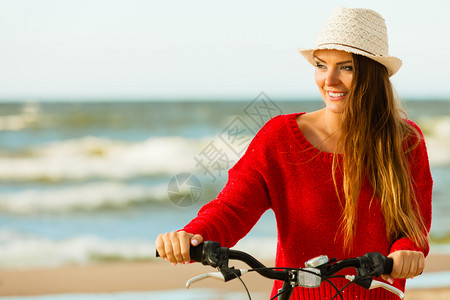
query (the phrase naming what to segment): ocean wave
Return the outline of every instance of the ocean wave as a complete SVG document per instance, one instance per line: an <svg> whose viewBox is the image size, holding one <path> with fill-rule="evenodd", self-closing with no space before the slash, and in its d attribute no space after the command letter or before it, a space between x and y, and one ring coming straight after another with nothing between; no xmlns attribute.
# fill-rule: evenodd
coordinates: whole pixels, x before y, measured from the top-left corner
<svg viewBox="0 0 450 300"><path fill-rule="evenodd" d="M440 116L442 117L425 118L419 119L419 124L424 134L427 145L430 163L432 166L450 165L450 116Z"/></svg>
<svg viewBox="0 0 450 300"><path fill-rule="evenodd" d="M100 179L107 179L124 180L139 177L159 175L174 175L184 172L203 172L195 159L209 144L214 143L230 158L230 162L235 162L240 158L233 152L216 136L211 136L200 138L189 138L177 136L152 137L146 140L135 142L127 142L104 137L86 136L76 139L58 141L14 153L0 152L0 180L9 181L59 182L66 181ZM450 165L450 116L441 116L443 117L423 118L418 121L425 135L429 153L430 162L432 166Z"/></svg>
<svg viewBox="0 0 450 300"><path fill-rule="evenodd" d="M8 213L17 214L56 213L66 213L74 211L96 211L106 209L116 209L148 203L162 203L168 199L167 192L167 184L147 186L136 184L128 184L120 182L94 182L81 185L54 188L50 189L29 189L16 192L0 194L0 211Z"/></svg>
<svg viewBox="0 0 450 300"><path fill-rule="evenodd" d="M3 154L0 158L0 180L57 182L63 180L81 180L97 178L123 179L160 174L176 174L182 172L193 172L195 165L194 158L211 139L190 139L179 137L155 137L144 141L131 143L103 138L89 136L79 139L60 141L31 149L23 156Z"/></svg>
<svg viewBox="0 0 450 300"><path fill-rule="evenodd" d="M108 240L93 236L80 236L58 241L51 240L22 234L13 231L3 230L0 233L0 268L18 269L29 268L55 267L65 265L76 264L78 265L104 261L143 260L154 258L155 248L154 243L137 240Z"/></svg>
<svg viewBox="0 0 450 300"><path fill-rule="evenodd" d="M90 136L78 139L58 141L30 149L23 155L0 152L0 180L21 181L56 182L68 180L81 180L103 178L120 180L155 175L174 175L185 172L205 172L199 165L199 160L202 160L201 153L205 153L205 157L220 154L219 159L226 157L229 164L225 170L231 167L231 163L236 162L242 153L238 155L217 136L198 138L188 138L177 136L153 137L143 141L135 142L128 142Z"/></svg>
<svg viewBox="0 0 450 300"><path fill-rule="evenodd" d="M39 104L36 102L29 102L24 104L22 108L20 113L0 116L0 131L17 131L22 130L26 128L33 127L47 118L41 114L41 110Z"/></svg>
<svg viewBox="0 0 450 300"><path fill-rule="evenodd" d="M0 231L0 268L15 269L56 267L66 265L80 265L98 262L111 261L126 261L149 260L155 259L155 246L154 242L133 239L129 240L109 240L95 236L87 235L79 236L62 240L52 240L34 236L19 233L11 230L4 229ZM274 259L275 255L276 239L268 238L246 238L238 243L234 248L240 250L245 251L260 259ZM265 245L273 245L268 247Z"/></svg>
<svg viewBox="0 0 450 300"><path fill-rule="evenodd" d="M107 239L91 235L85 235L77 236L60 240L53 240L6 229L0 230L0 268L11 269L41 268L56 267L67 265L84 265L98 262L155 260L155 245L153 241L138 239ZM255 237L247 236L239 242L232 248L246 252L258 259L268 262L268 266L273 265L267 261L271 261L274 263L277 241L275 237ZM433 244L431 248L432 254L448 254L450 250L449 244L439 245Z"/></svg>

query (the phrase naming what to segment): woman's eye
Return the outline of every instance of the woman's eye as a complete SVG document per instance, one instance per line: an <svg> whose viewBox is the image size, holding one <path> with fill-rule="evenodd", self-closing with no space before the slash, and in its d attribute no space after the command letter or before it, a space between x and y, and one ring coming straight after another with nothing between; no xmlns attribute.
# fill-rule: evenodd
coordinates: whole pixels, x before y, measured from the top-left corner
<svg viewBox="0 0 450 300"><path fill-rule="evenodd" d="M319 69L326 69L326 66L324 64L317 62L316 63L316 67Z"/></svg>
<svg viewBox="0 0 450 300"><path fill-rule="evenodd" d="M341 66L341 68L340 69L344 71L353 71L353 66Z"/></svg>

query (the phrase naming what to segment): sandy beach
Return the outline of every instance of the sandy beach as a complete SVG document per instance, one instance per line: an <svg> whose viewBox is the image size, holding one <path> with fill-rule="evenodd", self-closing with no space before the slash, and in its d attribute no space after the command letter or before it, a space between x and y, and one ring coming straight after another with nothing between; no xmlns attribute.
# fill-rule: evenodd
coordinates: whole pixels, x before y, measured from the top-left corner
<svg viewBox="0 0 450 300"><path fill-rule="evenodd" d="M174 266L163 261L153 262L134 262L106 263L83 266L67 266L58 268L27 270L0 270L0 296L23 296L71 293L100 293L167 290L184 288L186 280L194 276L213 270L213 269L197 263L188 265L180 265ZM408 300L430 299L437 300L450 299L450 287L430 289L411 289L406 292ZM272 282L250 272L244 278L249 290L254 292L270 293ZM450 255L436 255L428 256L425 272L450 271ZM194 288L211 288L242 292L243 288L239 281L233 281L226 283L210 279L202 282L196 283ZM273 265L271 261L266 261L266 265Z"/></svg>

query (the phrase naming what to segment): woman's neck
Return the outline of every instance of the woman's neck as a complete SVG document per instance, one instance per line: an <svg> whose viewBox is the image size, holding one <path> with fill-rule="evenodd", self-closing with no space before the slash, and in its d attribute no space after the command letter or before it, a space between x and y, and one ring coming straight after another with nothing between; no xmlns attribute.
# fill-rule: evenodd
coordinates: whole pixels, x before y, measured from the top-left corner
<svg viewBox="0 0 450 300"><path fill-rule="evenodd" d="M330 136L334 136L335 139L338 139L340 135L339 133L340 123L342 115L343 114L333 112L325 108L321 110L320 122L322 129L322 131L327 133Z"/></svg>

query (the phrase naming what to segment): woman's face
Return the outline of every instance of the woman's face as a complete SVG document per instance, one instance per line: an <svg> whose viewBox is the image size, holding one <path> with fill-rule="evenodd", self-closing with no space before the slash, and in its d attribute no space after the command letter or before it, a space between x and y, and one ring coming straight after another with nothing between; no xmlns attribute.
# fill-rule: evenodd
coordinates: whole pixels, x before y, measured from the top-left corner
<svg viewBox="0 0 450 300"><path fill-rule="evenodd" d="M343 108L343 102L347 99L347 95L351 88L353 77L353 59L352 54L344 51L334 50L319 50L314 52L314 57L316 65L315 76L315 80L321 94L325 102L326 108L336 113L341 113Z"/></svg>

